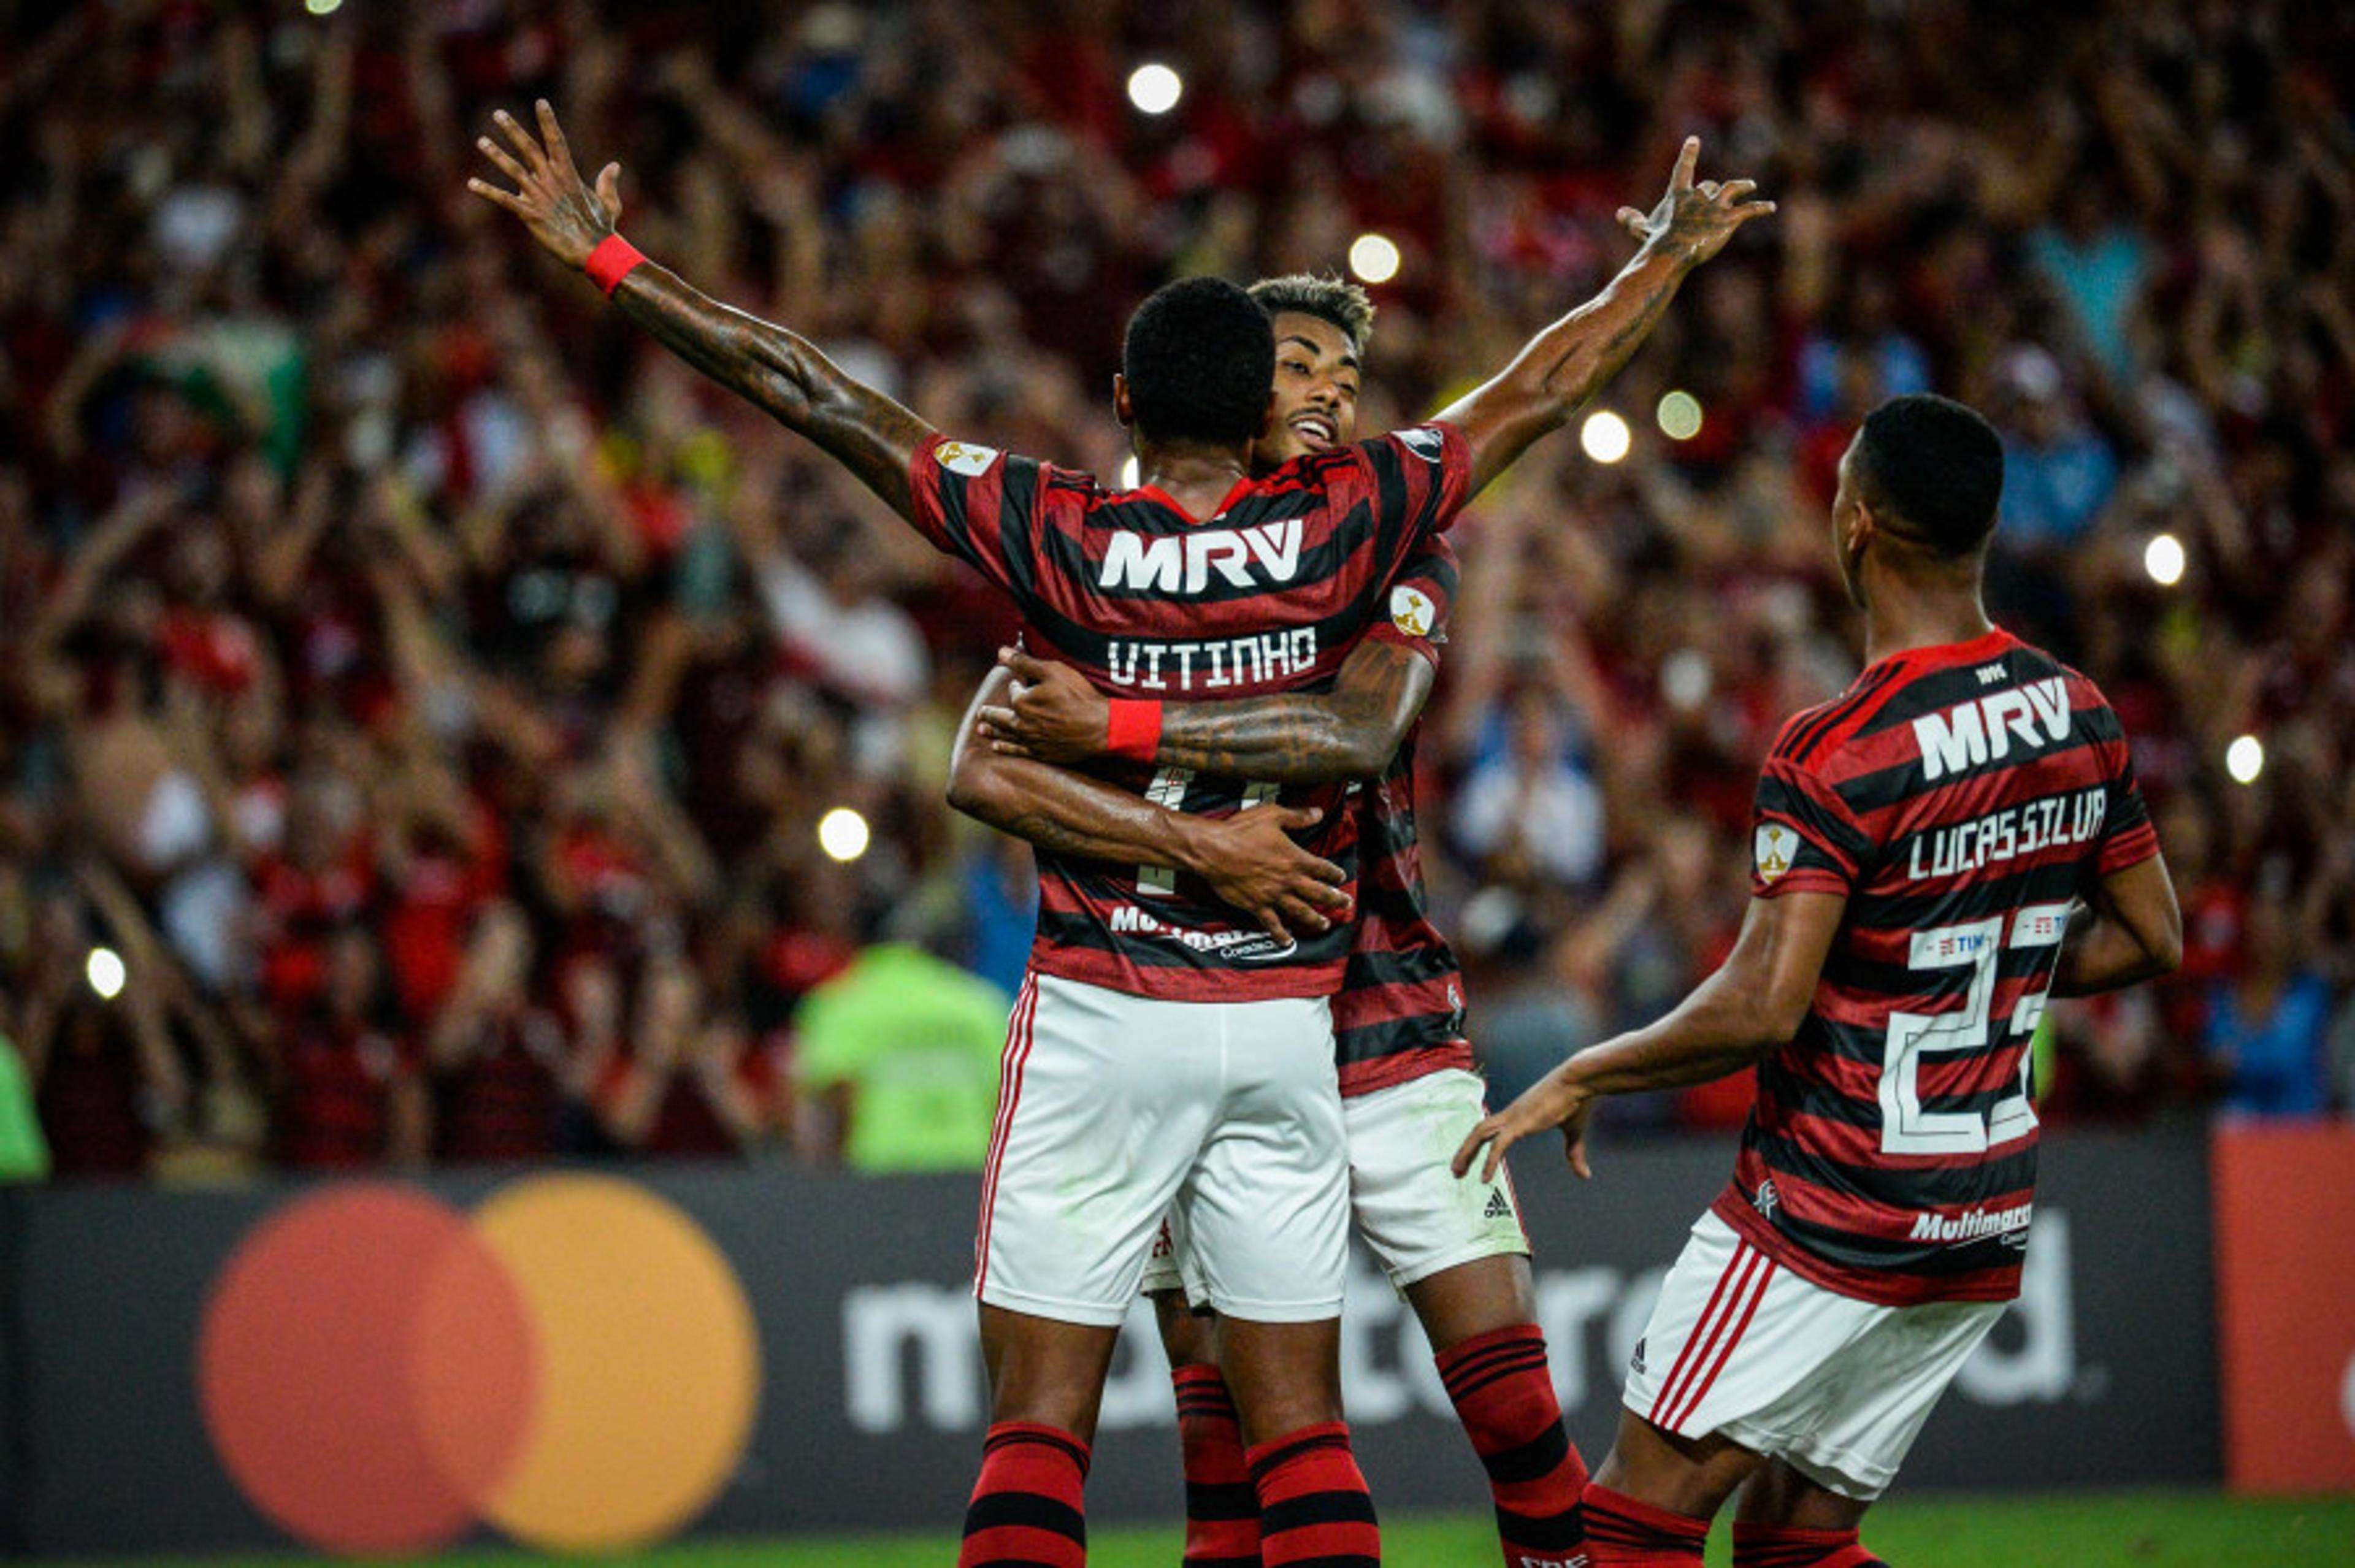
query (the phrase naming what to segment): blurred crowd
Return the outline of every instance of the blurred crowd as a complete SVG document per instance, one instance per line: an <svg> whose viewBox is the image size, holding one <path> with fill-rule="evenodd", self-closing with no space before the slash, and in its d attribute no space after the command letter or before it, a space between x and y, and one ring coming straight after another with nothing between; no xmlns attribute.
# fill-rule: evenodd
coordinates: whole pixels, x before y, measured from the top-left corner
<svg viewBox="0 0 2355 1568"><path fill-rule="evenodd" d="M1633 431L1625 461L1594 461L1572 432L1542 444L1463 522L1464 592L1421 753L1426 869L1469 967L1475 1039L1504 1093L1578 1046L1669 1005L1724 953L1746 898L1749 789L1780 720L1854 676L1860 630L1831 570L1826 512L1837 458L1860 414L1885 395L1935 388L1987 411L2009 450L1994 611L2101 681L2123 714L2187 911L2187 965L2169 985L2050 1012L2040 1074L2048 1120L2321 1113L2355 1083L2355 18L2282 0L2038 6L1940 0L1333 0L1134 8L1099 0L641 7L580 0L438 0L327 9L121 0L0 7L0 1008L60 1172L341 1167L621 1152L920 1163L925 1127L986 1115L996 1027L1029 939L1028 858L943 806L949 736L1011 613L797 441L698 380L464 188L492 109L556 102L584 166L621 161L627 232L707 292L786 323L950 432L1113 475L1125 453L1107 403L1125 312L1169 275L1337 269L1361 230L1392 239L1362 414L1369 432L1423 415L1602 284L1627 255L1612 212L1655 197L1682 134L1704 136L1703 176L1754 177L1781 208L1688 284L1668 322L1603 400ZM1614 1109L1621 1125L1737 1122L1740 1081ZM1174 112L1132 108L1125 77L1155 59L1183 78ZM817 823L846 807L867 826L864 854L835 859ZM1700 408L1699 432L1673 440L1654 414L1672 389ZM858 1155L894 1093L909 1136ZM937 990L956 1005L933 1021L886 1004Z"/></svg>

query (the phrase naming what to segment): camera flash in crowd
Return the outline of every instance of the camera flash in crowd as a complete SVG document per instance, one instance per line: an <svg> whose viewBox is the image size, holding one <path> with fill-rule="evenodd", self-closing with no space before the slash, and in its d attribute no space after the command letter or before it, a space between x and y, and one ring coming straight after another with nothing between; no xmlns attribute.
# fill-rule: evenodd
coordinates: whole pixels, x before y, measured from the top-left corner
<svg viewBox="0 0 2355 1568"><path fill-rule="evenodd" d="M1657 421L1663 433L1678 442L1689 440L1698 434L1703 424L1703 411L1697 398L1688 391L1678 389L1668 392L1660 400L1656 411Z"/></svg>
<svg viewBox="0 0 2355 1568"><path fill-rule="evenodd" d="M1401 259L1399 246L1385 235L1369 232L1359 236L1349 247L1348 261L1352 272L1364 283L1379 285L1390 282L1399 272Z"/></svg>
<svg viewBox="0 0 2355 1568"><path fill-rule="evenodd" d="M2264 745L2256 736L2244 733L2232 741L2226 750L2225 763L2228 773L2236 782L2244 785L2253 784L2261 774L2264 763Z"/></svg>
<svg viewBox="0 0 2355 1568"><path fill-rule="evenodd" d="M1631 443L1631 432L1625 420L1609 410L1599 410L1589 415L1582 426L1580 439L1582 449L1591 459L1603 464L1617 464L1628 454Z"/></svg>
<svg viewBox="0 0 2355 1568"><path fill-rule="evenodd" d="M310 14L318 16L325 16L331 15L339 9L342 0L305 0L305 7Z"/></svg>
<svg viewBox="0 0 2355 1568"><path fill-rule="evenodd" d="M1124 460L1119 472L1118 485L1123 490L1135 490L1141 483L1141 470L1138 457L1133 453Z"/></svg>
<svg viewBox="0 0 2355 1568"><path fill-rule="evenodd" d="M91 987L101 998L111 1001L122 992L127 978L127 967L123 958L112 949L101 946L91 950L86 961L86 976Z"/></svg>
<svg viewBox="0 0 2355 1568"><path fill-rule="evenodd" d="M837 863L853 861L863 856L868 848L870 834L868 823L858 812L847 807L836 807L826 812L818 824L817 834L821 849Z"/></svg>
<svg viewBox="0 0 2355 1568"><path fill-rule="evenodd" d="M1182 80L1172 68L1157 62L1150 62L1137 68L1128 79L1127 91L1131 101L1137 110L1148 115L1161 115L1175 107L1184 92Z"/></svg>
<svg viewBox="0 0 2355 1568"><path fill-rule="evenodd" d="M2179 582L2185 571L2186 553L2180 540L2171 533L2162 532L2153 536L2146 546L2143 560L2147 574L2159 585L2171 587Z"/></svg>

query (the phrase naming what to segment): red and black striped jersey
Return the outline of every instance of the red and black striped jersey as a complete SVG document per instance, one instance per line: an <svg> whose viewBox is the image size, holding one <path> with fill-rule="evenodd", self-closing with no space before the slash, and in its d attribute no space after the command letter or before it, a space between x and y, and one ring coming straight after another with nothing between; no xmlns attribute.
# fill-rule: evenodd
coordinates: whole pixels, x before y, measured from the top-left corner
<svg viewBox="0 0 2355 1568"><path fill-rule="evenodd" d="M2119 720L2092 681L1998 629L1968 643L1913 649L1873 664L1841 698L1790 720L1761 772L1753 829L1753 894L1765 899L1802 891L1843 894L1848 901L1806 1020L1795 1039L1760 1064L1758 1093L1732 1183L1714 1206L1720 1216L1799 1275L1845 1295L1896 1306L1939 1299L2006 1300L2015 1296L2032 1208L2038 1128L2029 1080L2030 1050L2073 904L2097 880L2158 853Z"/></svg>
<svg viewBox="0 0 2355 1568"><path fill-rule="evenodd" d="M1239 481L1209 518L1197 521L1159 490L1109 491L1091 476L990 449L935 439L915 454L911 472L916 525L941 549L969 562L1011 594L1040 651L1071 665L1112 696L1166 700L1221 700L1327 688L1355 643L1388 620L1390 592L1418 547L1450 525L1469 494L1469 450L1460 431L1434 422L1295 461L1261 478ZM1194 880L1163 868L1112 865L1038 851L1041 895L1032 966L1039 972L1162 1000L1245 1000L1332 995L1343 982L1354 926L1280 944ZM1109 763L1101 775L1172 809L1216 816L1270 800L1323 809L1303 845L1356 876L1358 820L1341 785L1277 787L1167 767Z"/></svg>
<svg viewBox="0 0 2355 1568"><path fill-rule="evenodd" d="M1366 1094L1449 1068L1470 1069L1474 1057L1465 1034L1465 1003L1459 963L1429 916L1420 851L1414 786L1416 731L1411 731L1382 775L1359 787L1354 806L1360 856L1356 940L1332 1011L1343 1095ZM1444 539L1435 538L1391 590L1390 618L1368 635L1402 644L1437 663L1457 582L1456 561Z"/></svg>

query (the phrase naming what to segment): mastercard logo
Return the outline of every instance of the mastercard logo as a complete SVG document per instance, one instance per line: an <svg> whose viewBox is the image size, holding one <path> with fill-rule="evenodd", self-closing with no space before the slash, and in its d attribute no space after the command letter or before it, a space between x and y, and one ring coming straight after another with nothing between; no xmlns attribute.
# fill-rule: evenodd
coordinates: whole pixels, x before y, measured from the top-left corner
<svg viewBox="0 0 2355 1568"><path fill-rule="evenodd" d="M565 1552L643 1546L676 1532L707 1507L741 1459L758 1405L761 1376L756 1324L738 1277L712 1241L678 1209L634 1184L598 1175L531 1177L496 1190L468 1216L413 1188L371 1183L338 1186L293 1201L254 1230L224 1267L207 1307L198 1344L198 1385L207 1428L227 1470L255 1506L292 1535L317 1549L390 1556L437 1550L485 1521L527 1546Z"/></svg>

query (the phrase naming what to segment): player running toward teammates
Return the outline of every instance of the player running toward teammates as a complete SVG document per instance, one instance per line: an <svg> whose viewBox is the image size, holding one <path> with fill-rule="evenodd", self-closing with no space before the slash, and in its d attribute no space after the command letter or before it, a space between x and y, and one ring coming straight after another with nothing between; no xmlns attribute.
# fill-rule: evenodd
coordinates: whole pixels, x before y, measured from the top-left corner
<svg viewBox="0 0 2355 1568"><path fill-rule="evenodd" d="M1459 1174L1542 1127L1563 1126L1571 1165L1585 1176L1584 1135L1596 1096L1689 1085L1758 1063L1758 1093L1731 1184L1699 1222L1668 1279L1633 1360L1616 1444L1584 1494L1584 1523L1594 1564L1700 1564L1710 1520L1746 1480L1734 1528L1736 1568L1870 1568L1857 1531L1945 1388L2016 1295L2031 1211L2038 1127L2028 1080L2030 1041L2047 997L2095 994L2167 972L2180 958L2180 915L2115 715L2091 681L1988 623L1979 590L2003 473L1999 441L1979 415L1946 400L1918 394L1875 410L1842 459L1831 532L1846 584L1867 618L1869 667L1844 695L1786 723L1761 773L1754 826L1753 901L1733 953L1678 1008L1651 1026L1581 1051L1465 1140Z"/></svg>

